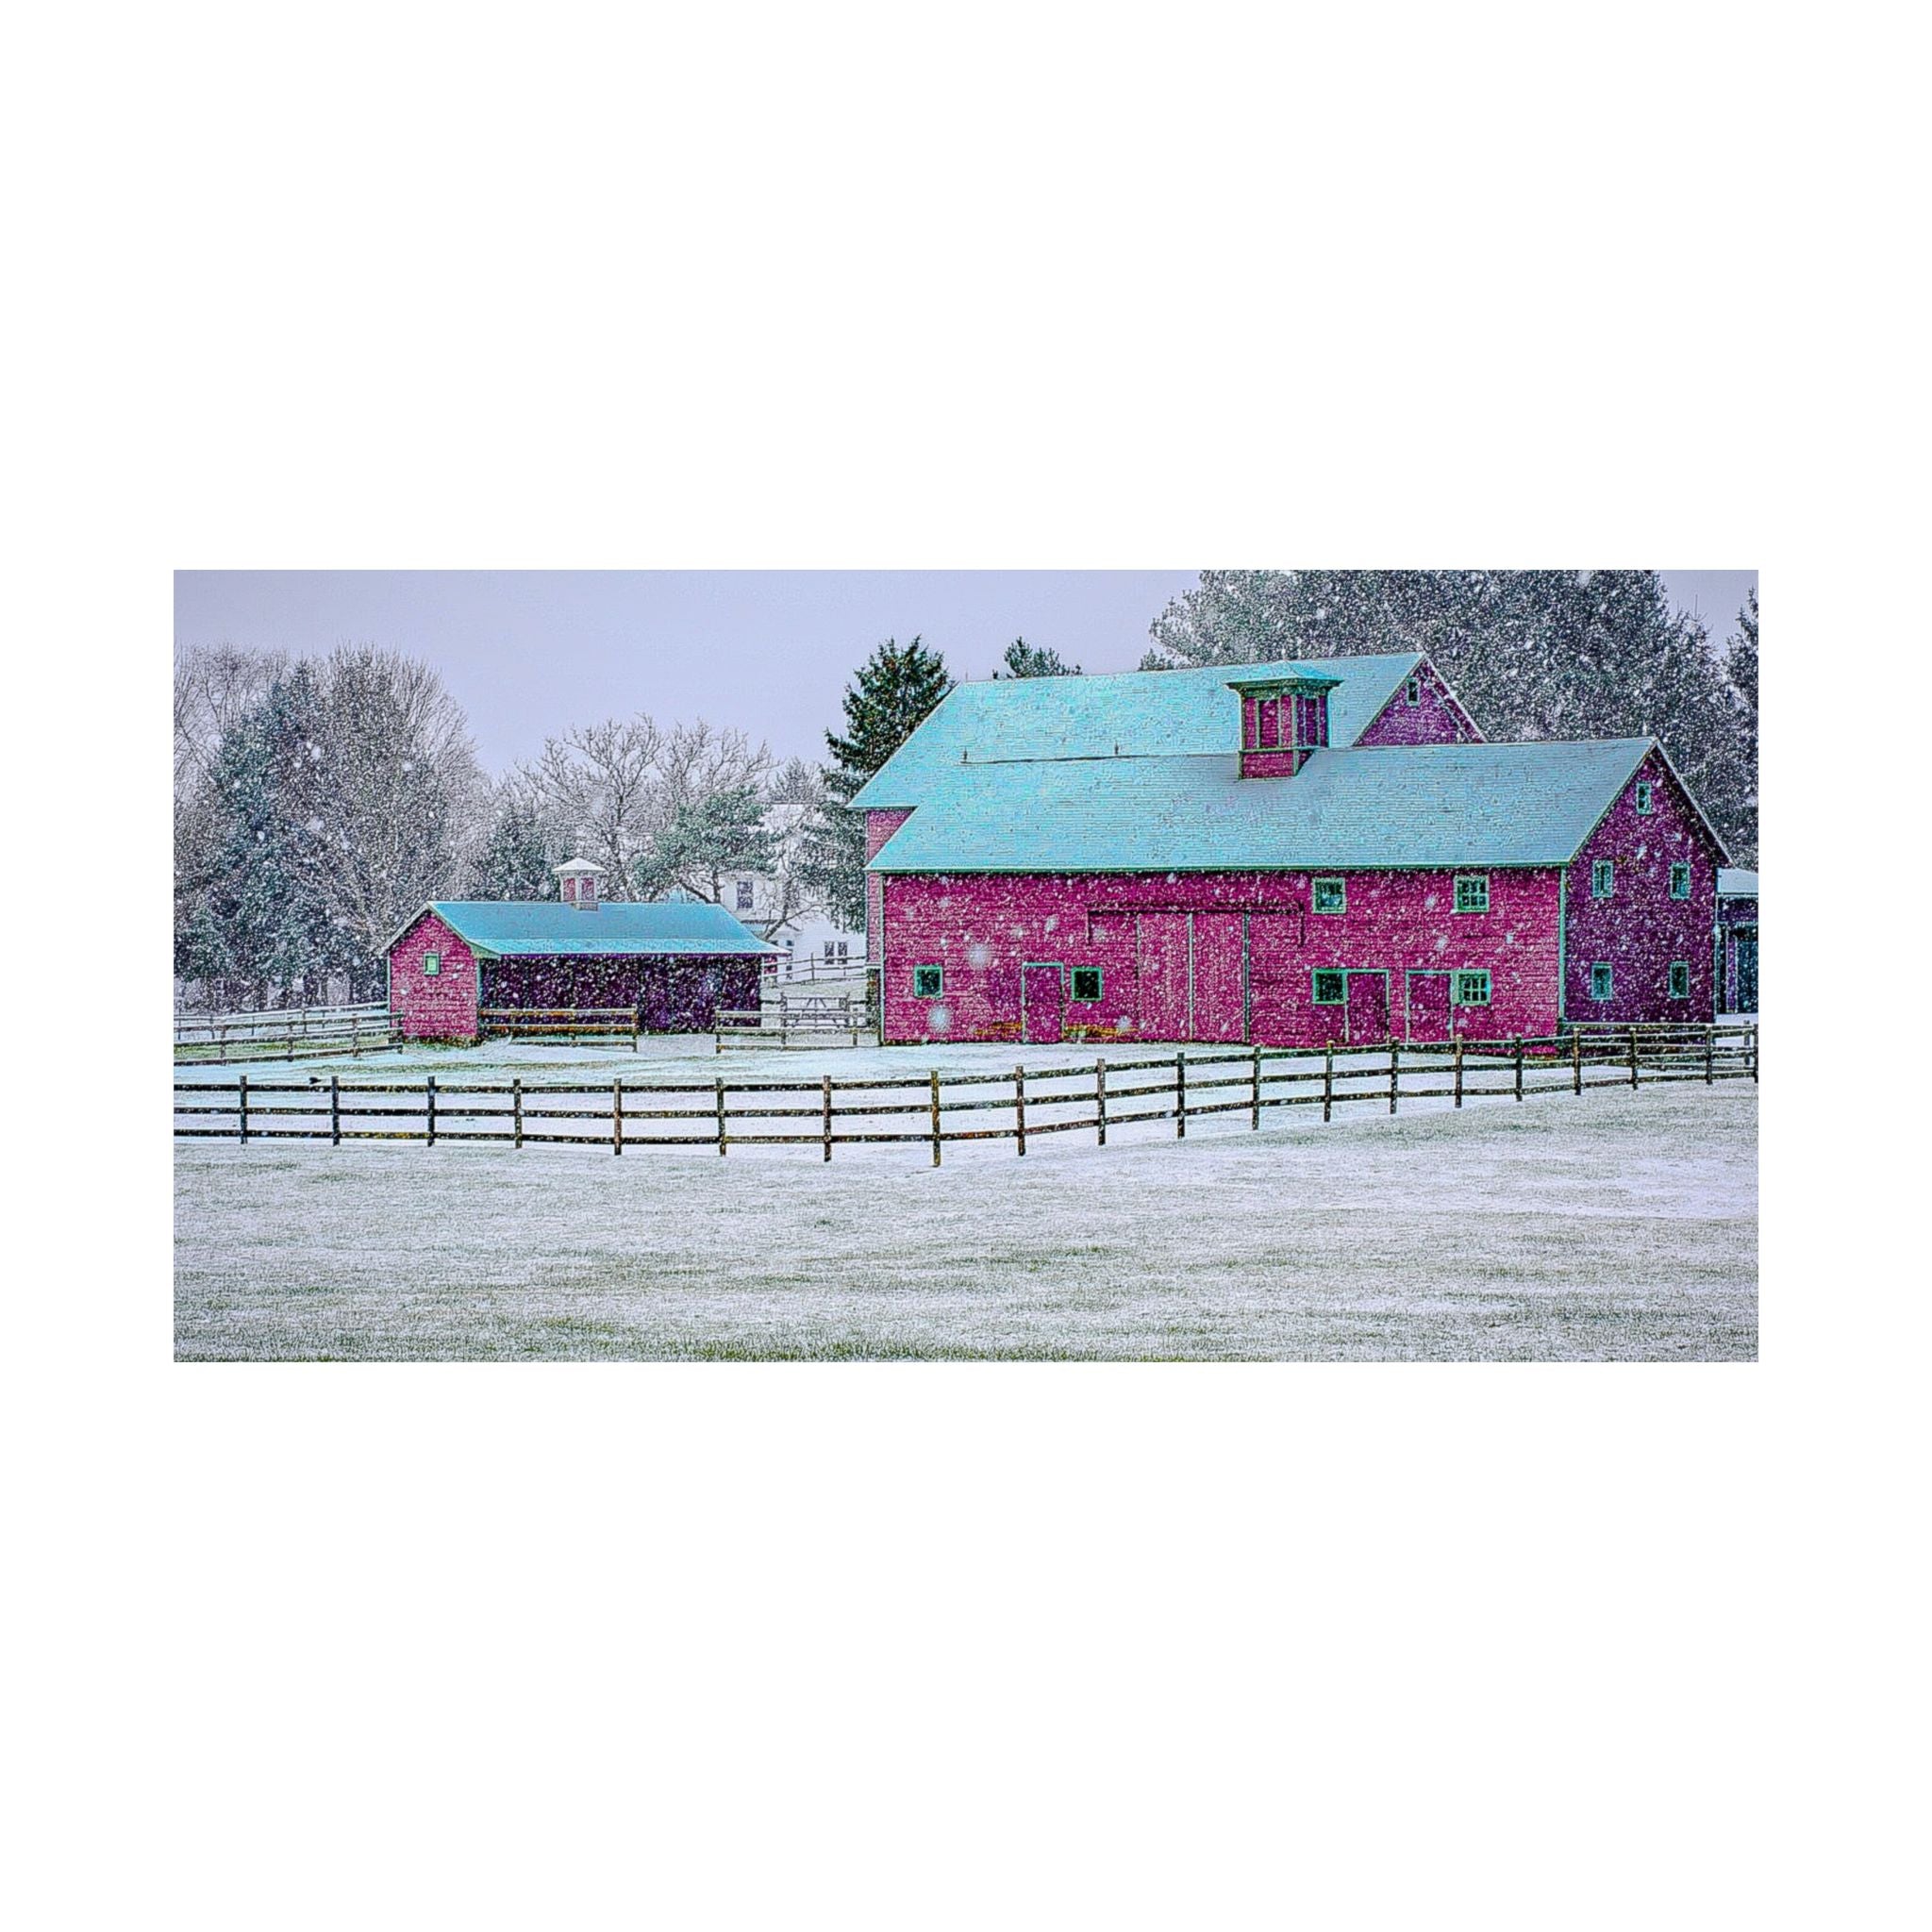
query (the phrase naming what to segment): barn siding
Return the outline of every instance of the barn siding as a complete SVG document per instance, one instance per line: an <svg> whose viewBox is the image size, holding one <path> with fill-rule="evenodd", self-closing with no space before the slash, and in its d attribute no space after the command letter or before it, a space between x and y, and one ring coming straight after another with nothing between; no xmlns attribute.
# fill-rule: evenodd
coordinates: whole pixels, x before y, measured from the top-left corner
<svg viewBox="0 0 1932 1932"><path fill-rule="evenodd" d="M1483 741L1481 734L1453 698L1435 668L1425 661L1416 675L1421 687L1419 704L1410 707L1406 700L1406 683L1354 741L1358 746L1390 746Z"/></svg>
<svg viewBox="0 0 1932 1932"><path fill-rule="evenodd" d="M1484 969L1492 975L1490 1006L1456 1009L1454 1030L1469 1038L1551 1035L1557 1024L1559 869L1549 867L1490 873L1490 912L1456 915L1450 871L1348 873L1345 913L1304 916L1311 882L1307 872L1135 875L884 875L882 883L886 946L885 1040L1019 1040L1022 1036L1020 972L1027 962L1102 968L1102 1000L1093 1008L1068 1006L1068 1037L1095 1041L1188 1039L1305 1046L1345 1041L1345 1008L1315 1007L1311 974L1316 968L1387 972L1394 1031L1404 1033L1408 972ZM943 995L935 1002L913 994L913 969L924 962L944 967ZM1193 1003L1189 1018L1188 912L1193 912ZM1246 974L1241 970L1243 920L1247 925Z"/></svg>
<svg viewBox="0 0 1932 1932"><path fill-rule="evenodd" d="M483 969L484 1005L532 1010L594 1008L637 1010L641 1029L647 1032L701 1032L713 1030L719 1007L742 1010L758 1008L763 963L758 956L643 955L564 956L513 956L486 963Z"/></svg>
<svg viewBox="0 0 1932 1932"><path fill-rule="evenodd" d="M1566 1017L1578 1022L1710 1021L1714 1014L1717 847L1661 758L1653 750L1622 791L1572 865L1567 880ZM1669 898L1669 867L1678 860L1691 865L1690 898ZM1607 858L1614 866L1614 891L1607 900L1591 894L1592 865ZM1673 1000L1668 993L1669 965L1678 959L1690 966L1690 997ZM1591 997L1591 965L1600 962L1611 965L1613 995L1607 1002ZM1640 779L1655 786L1654 810L1646 816L1636 812L1636 788Z"/></svg>
<svg viewBox="0 0 1932 1932"><path fill-rule="evenodd" d="M911 809L870 809L866 814L866 857L868 863L911 815ZM868 874L866 879L866 924L865 948L867 961L879 961L883 941L883 920L880 880L877 875Z"/></svg>
<svg viewBox="0 0 1932 1932"><path fill-rule="evenodd" d="M478 961L469 945L437 913L425 911L392 946L390 953L390 1003L392 1019L406 1040L475 1040L478 1029ZM425 954L441 953L441 972L432 978L421 970Z"/></svg>

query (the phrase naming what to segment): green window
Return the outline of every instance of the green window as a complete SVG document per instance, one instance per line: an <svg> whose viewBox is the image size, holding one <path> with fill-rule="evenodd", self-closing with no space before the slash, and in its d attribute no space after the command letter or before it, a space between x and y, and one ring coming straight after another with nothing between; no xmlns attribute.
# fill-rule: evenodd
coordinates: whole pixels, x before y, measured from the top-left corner
<svg viewBox="0 0 1932 1932"><path fill-rule="evenodd" d="M1102 969L1095 967L1076 967L1072 970L1072 999L1076 1002L1096 1002L1102 997L1103 976Z"/></svg>
<svg viewBox="0 0 1932 1932"><path fill-rule="evenodd" d="M1345 910L1345 880L1339 877L1315 877L1312 882L1312 910L1319 914L1342 914Z"/></svg>
<svg viewBox="0 0 1932 1932"><path fill-rule="evenodd" d="M913 993L916 998L936 998L941 994L943 981L942 967L938 964L923 964L915 966L913 974Z"/></svg>
<svg viewBox="0 0 1932 1932"><path fill-rule="evenodd" d="M427 952L423 956L422 970L425 976L430 977L439 976L441 970L441 955L437 952Z"/></svg>
<svg viewBox="0 0 1932 1932"><path fill-rule="evenodd" d="M1416 677L1411 677L1407 681L1406 701L1407 705L1413 707L1420 704L1421 694L1420 679Z"/></svg>
<svg viewBox="0 0 1932 1932"><path fill-rule="evenodd" d="M1688 900L1690 895L1691 869L1688 862L1674 862L1671 865L1669 890L1672 899Z"/></svg>
<svg viewBox="0 0 1932 1932"><path fill-rule="evenodd" d="M1456 874L1454 881L1454 910L1458 913L1481 913L1490 910L1489 874Z"/></svg>
<svg viewBox="0 0 1932 1932"><path fill-rule="evenodd" d="M1607 898L1613 895L1614 886L1614 866L1611 860L1597 860L1592 863L1591 877L1591 896L1597 898Z"/></svg>
<svg viewBox="0 0 1932 1932"><path fill-rule="evenodd" d="M1674 961L1669 968L1669 997L1675 999L1686 999L1690 997L1690 968L1687 961Z"/></svg>
<svg viewBox="0 0 1932 1932"><path fill-rule="evenodd" d="M1597 1001L1609 1001L1613 995L1613 975L1611 967L1608 963L1600 962L1591 965L1591 997Z"/></svg>
<svg viewBox="0 0 1932 1932"><path fill-rule="evenodd" d="M1488 971L1457 971L1454 977L1454 1004L1460 1006L1478 1006L1491 1004L1491 976Z"/></svg>
<svg viewBox="0 0 1932 1932"><path fill-rule="evenodd" d="M1635 809L1639 815L1650 815L1654 808L1654 785L1648 781L1640 781L1635 788Z"/></svg>
<svg viewBox="0 0 1932 1932"><path fill-rule="evenodd" d="M1344 972L1334 970L1314 970L1312 976L1312 996L1314 1004L1330 1005L1346 1004L1346 980Z"/></svg>

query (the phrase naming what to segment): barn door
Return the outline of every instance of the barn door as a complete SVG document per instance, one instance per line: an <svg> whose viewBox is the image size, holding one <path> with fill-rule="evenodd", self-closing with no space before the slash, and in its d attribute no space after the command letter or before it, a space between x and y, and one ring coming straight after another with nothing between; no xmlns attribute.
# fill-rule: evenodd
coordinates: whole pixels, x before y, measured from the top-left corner
<svg viewBox="0 0 1932 1932"><path fill-rule="evenodd" d="M1424 1042L1446 1041L1450 1033L1450 974L1445 972L1410 971L1407 976L1407 1039L1411 1041Z"/></svg>
<svg viewBox="0 0 1932 1932"><path fill-rule="evenodd" d="M1756 933L1745 933L1740 931L1736 940L1736 1010L1755 1014L1758 1007L1757 941Z"/></svg>
<svg viewBox="0 0 1932 1932"><path fill-rule="evenodd" d="M1239 1042L1247 1035L1247 965L1244 941L1244 920L1242 914L1199 912L1190 915L1193 924L1193 983L1191 1040L1207 1042Z"/></svg>
<svg viewBox="0 0 1932 1932"><path fill-rule="evenodd" d="M1148 913L1138 916L1137 970L1139 994L1138 1033L1151 1041L1185 1041L1189 1039L1190 948L1189 920L1185 913Z"/></svg>
<svg viewBox="0 0 1932 1932"><path fill-rule="evenodd" d="M1058 1043L1063 1037L1065 980L1063 967L1058 963L1028 963L1023 967L1022 994L1024 1040L1028 1043Z"/></svg>
<svg viewBox="0 0 1932 1932"><path fill-rule="evenodd" d="M1351 1045L1385 1043L1391 1039L1388 974L1384 972L1349 970L1346 976L1346 1005L1348 1041Z"/></svg>

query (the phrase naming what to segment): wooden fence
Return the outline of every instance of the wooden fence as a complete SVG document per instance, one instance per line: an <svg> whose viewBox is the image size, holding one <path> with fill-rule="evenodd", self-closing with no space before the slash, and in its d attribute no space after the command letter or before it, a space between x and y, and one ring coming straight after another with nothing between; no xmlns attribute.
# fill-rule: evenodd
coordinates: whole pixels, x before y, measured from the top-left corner
<svg viewBox="0 0 1932 1932"><path fill-rule="evenodd" d="M781 993L758 1008L720 1009L715 1015L715 1050L722 1053L728 1047L780 1047L806 1045L859 1045L871 1043L876 1032L876 1018L865 996Z"/></svg>
<svg viewBox="0 0 1932 1932"><path fill-rule="evenodd" d="M1396 1043L1377 1052L1255 1048L997 1072L750 1082L491 1082L342 1083L340 1074L322 1081L175 1083L176 1137L254 1140L399 1140L603 1145L616 1155L639 1146L814 1146L828 1162L837 1144L925 1144L936 1167L947 1143L1011 1140L1024 1157L1030 1138L1089 1130L1104 1147L1110 1128L1171 1121L1176 1139L1203 1117L1246 1113L1252 1130L1271 1108L1320 1106L1324 1123L1341 1107L1368 1105L1396 1114L1403 1100L1510 1098L1602 1087L1758 1078L1758 1028L1750 1024L1512 1041L1422 1047Z"/></svg>
<svg viewBox="0 0 1932 1932"><path fill-rule="evenodd" d="M632 1052L637 1052L640 1030L638 1009L554 1009L483 1008L479 1009L479 1034L484 1038L575 1040L584 1038L629 1038Z"/></svg>
<svg viewBox="0 0 1932 1932"><path fill-rule="evenodd" d="M354 1056L389 1047L392 1040L392 1024L387 1008L378 1003L354 1007L282 1009L206 1015L176 1012L175 1019L175 1057L177 1063L232 1064L263 1060L287 1060L348 1053Z"/></svg>

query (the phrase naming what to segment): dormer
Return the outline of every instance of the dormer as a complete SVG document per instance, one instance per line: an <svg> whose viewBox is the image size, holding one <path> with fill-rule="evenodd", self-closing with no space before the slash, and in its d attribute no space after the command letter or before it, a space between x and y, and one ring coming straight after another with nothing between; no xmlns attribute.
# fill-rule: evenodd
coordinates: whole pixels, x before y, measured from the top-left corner
<svg viewBox="0 0 1932 1932"><path fill-rule="evenodd" d="M602 869L578 858L555 868L559 879L559 891L562 902L584 911L596 911L599 901L599 880L603 874Z"/></svg>
<svg viewBox="0 0 1932 1932"><path fill-rule="evenodd" d="M1328 695L1341 680L1310 673L1274 674L1228 680L1240 702L1240 773L1242 777L1293 776L1312 753L1329 743Z"/></svg>

